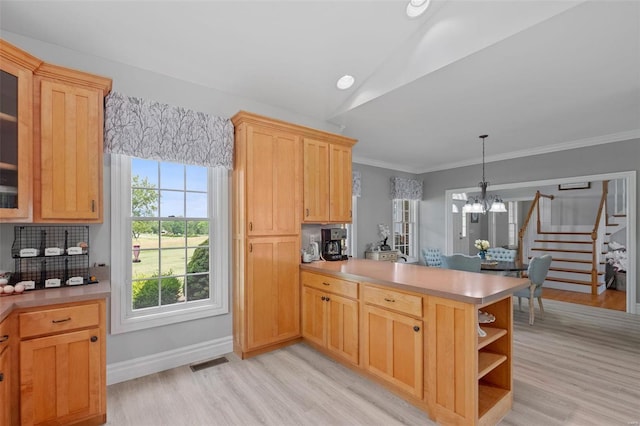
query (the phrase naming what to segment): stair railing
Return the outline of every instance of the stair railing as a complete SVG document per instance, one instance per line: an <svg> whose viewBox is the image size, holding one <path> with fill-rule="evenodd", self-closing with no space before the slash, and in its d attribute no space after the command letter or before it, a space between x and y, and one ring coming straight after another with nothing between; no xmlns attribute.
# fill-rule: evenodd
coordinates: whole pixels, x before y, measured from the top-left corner
<svg viewBox="0 0 640 426"><path fill-rule="evenodd" d="M522 263L526 262L530 247L535 239L537 234L541 232L540 198L546 198L553 200L555 196L551 195L541 194L540 191L537 190L522 227L520 228L518 236L519 242L520 259ZM535 212L535 229L533 226L532 219Z"/></svg>
<svg viewBox="0 0 640 426"><path fill-rule="evenodd" d="M592 245L592 257L591 280L591 295L597 295L598 279L598 268L602 255L602 251L604 247L606 226L606 202L608 194L608 181L603 181L602 186L602 194L594 226L591 233Z"/></svg>

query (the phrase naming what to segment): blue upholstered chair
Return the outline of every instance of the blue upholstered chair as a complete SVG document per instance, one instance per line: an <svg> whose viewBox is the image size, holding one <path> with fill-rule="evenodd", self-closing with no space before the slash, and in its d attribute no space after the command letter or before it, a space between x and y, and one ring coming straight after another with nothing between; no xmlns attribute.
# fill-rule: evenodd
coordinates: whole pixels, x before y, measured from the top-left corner
<svg viewBox="0 0 640 426"><path fill-rule="evenodd" d="M529 324L533 326L534 320L534 306L533 299L534 297L538 299L541 314L544 313L541 297L542 293L542 286L549 270L552 259L551 255L544 255L544 256L532 258L529 264L527 272L530 283L529 289L528 288L514 292L513 295L518 298L518 306L521 311L521 298L524 297L529 299Z"/></svg>
<svg viewBox="0 0 640 426"><path fill-rule="evenodd" d="M453 254L449 256L445 255L441 255L442 261L442 267L444 268L463 271L476 272L481 272L481 265L482 259L477 256L469 256L462 254Z"/></svg>
<svg viewBox="0 0 640 426"><path fill-rule="evenodd" d="M512 262L516 260L517 250L507 249L500 247L493 247L488 249L487 250L487 255L491 260L500 261L508 261Z"/></svg>
<svg viewBox="0 0 640 426"><path fill-rule="evenodd" d="M424 258L426 266L441 267L442 263L441 254L440 249L434 248L422 248L422 254Z"/></svg>

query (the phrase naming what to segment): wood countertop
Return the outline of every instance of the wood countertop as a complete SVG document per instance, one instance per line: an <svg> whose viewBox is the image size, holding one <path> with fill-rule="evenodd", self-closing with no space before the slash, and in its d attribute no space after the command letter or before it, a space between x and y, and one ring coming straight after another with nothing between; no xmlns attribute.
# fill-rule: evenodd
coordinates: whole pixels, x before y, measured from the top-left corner
<svg viewBox="0 0 640 426"><path fill-rule="evenodd" d="M26 291L21 294L14 294L0 297L0 321L7 317L12 311L16 309L37 307L65 303L99 299L110 297L110 280L104 280L96 284L92 284Z"/></svg>
<svg viewBox="0 0 640 426"><path fill-rule="evenodd" d="M300 269L333 276L344 279L383 285L403 290L435 296L477 305L482 305L500 299L514 291L528 287L529 283L528 279L502 276L484 273L475 273L411 264L395 263L364 259L352 259L345 261L318 261L300 264Z"/></svg>

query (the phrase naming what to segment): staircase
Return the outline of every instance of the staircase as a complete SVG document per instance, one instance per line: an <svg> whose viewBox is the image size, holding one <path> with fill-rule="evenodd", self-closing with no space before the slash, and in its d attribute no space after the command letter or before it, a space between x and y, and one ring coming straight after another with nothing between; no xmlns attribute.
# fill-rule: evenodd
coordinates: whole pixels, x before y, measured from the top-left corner
<svg viewBox="0 0 640 426"><path fill-rule="evenodd" d="M554 195L544 195L537 192L519 235L519 244L523 261L527 262L534 257L550 254L553 260L544 284L547 287L597 295L606 290L605 277L605 255L610 237L626 227L626 214L616 214L607 216L606 211L608 188L608 182L603 182L603 190L594 226L555 226L552 231L543 230L543 224L550 224L548 218L550 207L545 199L554 200Z"/></svg>
<svg viewBox="0 0 640 426"><path fill-rule="evenodd" d="M605 266L603 253L593 253L593 244L591 232L540 232L529 250L528 259L550 253L553 259L544 286L557 289L586 293L593 293L593 274L595 274L595 290L596 294L602 293L606 288L604 278ZM594 273L593 262L594 257L603 259L598 261Z"/></svg>

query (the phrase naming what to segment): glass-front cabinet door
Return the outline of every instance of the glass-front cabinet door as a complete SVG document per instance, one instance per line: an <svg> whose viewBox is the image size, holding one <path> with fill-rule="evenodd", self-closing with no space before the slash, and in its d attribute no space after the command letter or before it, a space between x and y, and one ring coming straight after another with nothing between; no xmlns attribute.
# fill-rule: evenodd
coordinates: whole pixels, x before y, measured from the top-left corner
<svg viewBox="0 0 640 426"><path fill-rule="evenodd" d="M0 45L2 49L0 59L0 220L30 221L32 217L32 167L33 75L32 71L21 64L22 60L14 55L10 59L4 45ZM16 58L16 63L10 60ZM29 65L27 60L24 65Z"/></svg>

